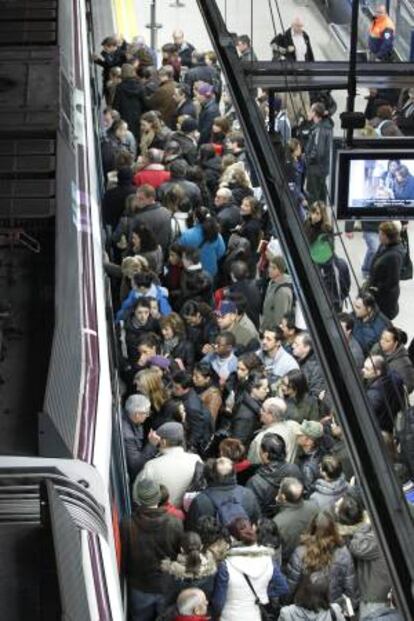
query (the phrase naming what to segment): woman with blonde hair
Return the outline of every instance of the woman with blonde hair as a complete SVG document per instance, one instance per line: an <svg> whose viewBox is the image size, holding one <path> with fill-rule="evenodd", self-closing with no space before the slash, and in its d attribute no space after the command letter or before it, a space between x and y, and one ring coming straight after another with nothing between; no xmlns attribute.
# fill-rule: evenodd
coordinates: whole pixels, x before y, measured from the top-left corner
<svg viewBox="0 0 414 621"><path fill-rule="evenodd" d="M176 408L175 402L170 397L170 395L163 381L162 376L156 368L150 368L139 371L134 378L134 383L137 393L143 394L151 401L151 415L149 422L152 429L156 429L166 422L175 421L174 415Z"/></svg>
<svg viewBox="0 0 414 621"><path fill-rule="evenodd" d="M120 299L123 300L128 294L131 289L131 285L134 275L140 272L149 272L149 266L146 258L139 255L129 256L124 258L121 265L121 273L122 277L120 289Z"/></svg>
<svg viewBox="0 0 414 621"><path fill-rule="evenodd" d="M352 602L356 603L356 578L354 565L352 557L340 535L332 513L328 511L321 511L313 518L306 532L302 535L300 544L293 553L287 566L287 577L291 593L294 593L302 577L307 574L312 575L323 576L329 583L329 603L334 603L344 595L350 598Z"/></svg>
<svg viewBox="0 0 414 621"><path fill-rule="evenodd" d="M225 169L220 179L219 188L226 187L232 191L233 199L236 205L240 206L243 200L247 196L253 196L253 192L249 176L246 171L243 164L240 162L236 162Z"/></svg>

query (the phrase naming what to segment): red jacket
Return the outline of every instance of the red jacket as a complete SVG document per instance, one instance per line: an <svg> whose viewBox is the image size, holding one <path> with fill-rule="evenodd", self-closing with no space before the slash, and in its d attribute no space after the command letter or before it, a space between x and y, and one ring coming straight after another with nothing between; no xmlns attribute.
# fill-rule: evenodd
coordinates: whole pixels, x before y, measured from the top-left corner
<svg viewBox="0 0 414 621"><path fill-rule="evenodd" d="M203 615L179 615L173 619L175 620L173 621L209 621L210 617L207 617Z"/></svg>
<svg viewBox="0 0 414 621"><path fill-rule="evenodd" d="M148 184L157 189L161 184L170 180L170 172L163 169L157 169L145 168L134 175L133 179L133 183L138 186Z"/></svg>

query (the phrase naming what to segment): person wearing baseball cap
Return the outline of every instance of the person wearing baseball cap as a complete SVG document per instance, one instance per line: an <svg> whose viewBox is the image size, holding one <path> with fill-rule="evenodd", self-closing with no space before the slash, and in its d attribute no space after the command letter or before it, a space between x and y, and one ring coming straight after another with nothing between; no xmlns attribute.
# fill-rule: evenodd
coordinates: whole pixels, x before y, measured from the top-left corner
<svg viewBox="0 0 414 621"><path fill-rule="evenodd" d="M215 98L215 94L213 85L205 82L201 82L196 90L196 98L199 102L201 106L201 109L199 117L199 124L198 128L200 133L199 145L209 143L215 118L220 116L220 110Z"/></svg>
<svg viewBox="0 0 414 621"><path fill-rule="evenodd" d="M160 484L153 480L145 477L136 479L133 485L132 494L134 505L132 516L125 519L121 525L122 547L129 590L129 618L133 621L152 618L152 610L161 610L166 606L165 596L168 586L167 582L168 578L161 571L161 561L166 557L175 558L180 550L180 546L183 533L183 526L181 521L165 512L159 505L161 498Z"/></svg>
<svg viewBox="0 0 414 621"><path fill-rule="evenodd" d="M297 463L301 469L305 490L307 496L312 492L315 481L320 477L320 466L324 453L321 441L324 434L324 430L322 425L319 421L304 420L297 430L297 444L301 449L301 453L297 459Z"/></svg>
<svg viewBox="0 0 414 621"><path fill-rule="evenodd" d="M245 297L241 294L233 294L231 300L222 300L216 312L217 322L221 332L226 331L231 332L234 336L236 340L236 347L244 347L251 344L255 339L259 345L259 335L257 330L250 318L247 315L246 311L247 305Z"/></svg>
<svg viewBox="0 0 414 621"><path fill-rule="evenodd" d="M138 476L138 481L148 479L158 484L163 484L169 490L170 500L176 507L181 508L184 494L188 487L193 477L196 465L200 461L202 464L200 457L196 454L186 452L184 448L184 441L185 437L183 424L173 421L165 423L157 428L157 435L160 440L159 447L160 451L160 455L155 458L148 461Z"/></svg>

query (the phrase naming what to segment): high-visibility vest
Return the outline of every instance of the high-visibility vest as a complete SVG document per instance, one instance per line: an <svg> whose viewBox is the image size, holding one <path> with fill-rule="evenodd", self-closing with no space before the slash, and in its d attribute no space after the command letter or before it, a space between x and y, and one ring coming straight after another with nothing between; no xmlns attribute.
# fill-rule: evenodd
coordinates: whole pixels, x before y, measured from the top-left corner
<svg viewBox="0 0 414 621"><path fill-rule="evenodd" d="M375 17L370 27L369 33L370 37L377 38L382 38L384 31L388 29L395 32L395 26L391 18L387 15L380 15L382 16Z"/></svg>

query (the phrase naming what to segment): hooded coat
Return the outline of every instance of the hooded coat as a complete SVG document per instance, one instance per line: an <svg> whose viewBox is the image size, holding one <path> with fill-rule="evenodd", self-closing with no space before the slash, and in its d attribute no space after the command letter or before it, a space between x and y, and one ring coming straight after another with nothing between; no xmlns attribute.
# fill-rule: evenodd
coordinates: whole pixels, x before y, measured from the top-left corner
<svg viewBox="0 0 414 621"><path fill-rule="evenodd" d="M269 602L269 597L277 597L288 592L288 586L286 580L273 558L274 552L273 548L256 545L246 546L238 545L230 549L226 559L219 567L212 602L214 611L222 621L260 621L261 617L260 610L243 574L248 576L261 603L265 604Z"/></svg>
<svg viewBox="0 0 414 621"><path fill-rule="evenodd" d="M170 602L175 602L180 592L185 589L190 588L197 588L203 590L208 600L210 600L214 589L214 580L217 570L217 566L212 553L201 554L201 564L199 570L195 573L187 572L186 567L186 555L180 552L175 561L169 558L162 561L161 566L162 571L170 576L173 580L170 598Z"/></svg>
<svg viewBox="0 0 414 621"><path fill-rule="evenodd" d="M343 474L336 480L330 481L321 478L316 480L314 487L315 491L310 496L310 500L314 502L320 510L330 509L347 491L349 486Z"/></svg>

